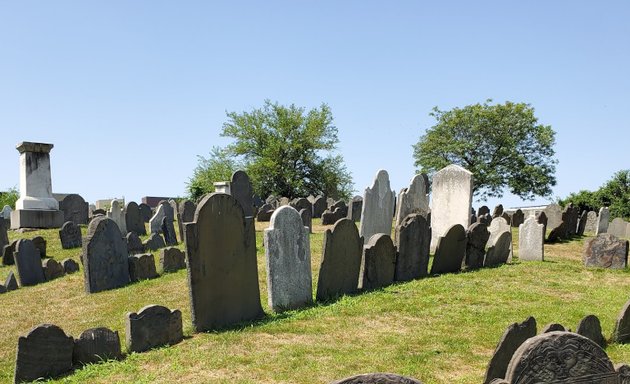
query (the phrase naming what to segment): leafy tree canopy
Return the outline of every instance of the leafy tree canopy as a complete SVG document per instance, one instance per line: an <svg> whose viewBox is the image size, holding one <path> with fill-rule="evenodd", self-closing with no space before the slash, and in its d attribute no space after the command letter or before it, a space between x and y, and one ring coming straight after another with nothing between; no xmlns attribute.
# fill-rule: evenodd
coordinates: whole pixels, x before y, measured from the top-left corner
<svg viewBox="0 0 630 384"><path fill-rule="evenodd" d="M576 193L572 193L564 199L559 200L559 204L563 206L572 203L580 208L580 210L592 210L596 212L602 207L608 206L612 217L630 218L630 169L617 171L610 180L609 180L597 190L592 192L591 191L583 190Z"/></svg>
<svg viewBox="0 0 630 384"><path fill-rule="evenodd" d="M15 209L15 204L16 202L19 198L19 192L16 187L14 187L4 192L0 192L0 210L6 205L10 206L14 211Z"/></svg>
<svg viewBox="0 0 630 384"><path fill-rule="evenodd" d="M436 107L430 115L436 119L436 124L430 128L426 132L414 146L415 165L420 167L420 171L431 175L442 168L452 164L460 165L473 173L474 177L473 192L478 199L485 200L489 197L502 197L506 187L513 194L527 200L533 200L535 196L551 196L552 188L556 183L554 151L555 133L550 126L539 124L533 109L529 104L508 102L501 104L491 105L492 100L487 100L482 104L476 104L444 111Z"/></svg>

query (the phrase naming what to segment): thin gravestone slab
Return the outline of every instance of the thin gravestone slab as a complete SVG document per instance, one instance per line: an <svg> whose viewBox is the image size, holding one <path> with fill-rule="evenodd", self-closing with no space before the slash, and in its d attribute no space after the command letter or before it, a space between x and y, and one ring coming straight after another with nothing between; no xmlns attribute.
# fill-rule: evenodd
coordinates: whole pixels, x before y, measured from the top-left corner
<svg viewBox="0 0 630 384"><path fill-rule="evenodd" d="M625 303L617 318L612 337L612 341L618 343L622 344L626 344L630 343L630 300Z"/></svg>
<svg viewBox="0 0 630 384"><path fill-rule="evenodd" d="M610 217L610 212L608 208L609 207L601 207L598 213L597 220L596 232L595 233L596 235L604 233L607 233Z"/></svg>
<svg viewBox="0 0 630 384"><path fill-rule="evenodd" d="M376 289L390 285L394 282L396 259L396 249L390 236L382 233L377 233L371 237L363 249L363 254L359 280L359 289L366 290Z"/></svg>
<svg viewBox="0 0 630 384"><path fill-rule="evenodd" d="M394 277L395 281L408 281L427 276L430 252L431 232L430 224L421 213L414 213L406 216L402 222L396 227L395 236L398 253L396 261L395 273Z"/></svg>
<svg viewBox="0 0 630 384"><path fill-rule="evenodd" d="M602 333L600 321L598 317L592 314L584 317L578 324L575 332L592 340L593 341L602 348L606 348L606 340Z"/></svg>
<svg viewBox="0 0 630 384"><path fill-rule="evenodd" d="M467 229L466 234L467 240L465 262L465 268L469 270L476 269L483 267L486 252L485 248L490 236L490 233L486 224L482 222L478 222L473 224Z"/></svg>
<svg viewBox="0 0 630 384"><path fill-rule="evenodd" d="M48 256L47 253L47 241L41 236L37 236L31 239L35 247L39 250L40 256L42 259Z"/></svg>
<svg viewBox="0 0 630 384"><path fill-rule="evenodd" d="M113 331L107 328L101 327L88 329L82 332L78 338L74 340L73 363L83 365L97 363L109 360L118 360L122 358L121 348L119 335L117 331Z"/></svg>
<svg viewBox="0 0 630 384"><path fill-rule="evenodd" d="M237 170L231 175L230 193L241 205L245 217L253 217L255 213L253 202L253 190L250 179L246 172L242 170Z"/></svg>
<svg viewBox="0 0 630 384"><path fill-rule="evenodd" d="M82 245L82 236L80 227L72 221L68 221L64 223L59 231L59 235L62 248L65 249L80 248Z"/></svg>
<svg viewBox="0 0 630 384"><path fill-rule="evenodd" d="M615 236L619 238L624 238L626 235L626 231L627 223L621 218L616 217L609 224L608 228L607 233Z"/></svg>
<svg viewBox="0 0 630 384"><path fill-rule="evenodd" d="M538 223L535 217L529 216L519 227L519 234L518 232L519 240L519 260L526 261L544 261L544 225Z"/></svg>
<svg viewBox="0 0 630 384"><path fill-rule="evenodd" d="M69 194L62 199L59 203L59 210L63 212L63 221L65 222L70 221L78 225L84 225L88 224L89 216L89 205L80 195L76 194Z"/></svg>
<svg viewBox="0 0 630 384"><path fill-rule="evenodd" d="M162 220L161 230L164 237L165 244L168 246L174 246L178 244L173 221L169 220L169 217L164 217Z"/></svg>
<svg viewBox="0 0 630 384"><path fill-rule="evenodd" d="M598 219L597 212L593 211L589 211L587 214L586 226L585 227L584 232L593 234L597 231Z"/></svg>
<svg viewBox="0 0 630 384"><path fill-rule="evenodd" d="M145 250L146 251L153 251L166 247L166 244L161 234L155 232L150 234L148 238L144 241L142 243Z"/></svg>
<svg viewBox="0 0 630 384"><path fill-rule="evenodd" d="M507 263L509 259L512 245L512 236L511 232L503 232L487 250L484 262L484 267L496 266L502 264Z"/></svg>
<svg viewBox="0 0 630 384"><path fill-rule="evenodd" d="M312 209L308 209L304 208L300 210L299 209L299 214L302 220L303 226L307 227L309 229L309 233L313 233L312 230Z"/></svg>
<svg viewBox="0 0 630 384"><path fill-rule="evenodd" d="M183 338L182 313L178 310L171 310L163 306L157 305L148 305L140 310L138 313L127 313L126 318L126 331L125 329L127 349L131 352L143 352L150 349L166 345L173 345L179 343Z"/></svg>
<svg viewBox="0 0 630 384"><path fill-rule="evenodd" d="M398 195L396 211L396 226L400 225L407 216L414 213L422 215L426 220L429 209L429 201L427 193L426 195L425 175L421 174L416 174L411 180L408 188L402 189Z"/></svg>
<svg viewBox="0 0 630 384"><path fill-rule="evenodd" d="M50 281L63 276L65 273L63 266L58 262L55 259L49 258L41 262L45 278L46 281Z"/></svg>
<svg viewBox="0 0 630 384"><path fill-rule="evenodd" d="M185 255L182 251L175 247L167 247L160 250L160 254L159 258L161 267L163 272L175 272L181 269L186 269Z"/></svg>
<svg viewBox="0 0 630 384"><path fill-rule="evenodd" d="M70 258L66 258L60 263L63 269L65 274L71 274L79 271L80 269L79 265L75 260Z"/></svg>
<svg viewBox="0 0 630 384"><path fill-rule="evenodd" d="M511 324L504 332L499 342L487 367L484 384L488 384L494 379L502 379L506 377L507 370L513 355L522 344L528 339L535 336L537 331L536 326L536 321L534 317L530 317L523 322Z"/></svg>
<svg viewBox="0 0 630 384"><path fill-rule="evenodd" d="M588 213L585 209L580 215L578 222L577 233L575 233L579 236L583 236L586 230L586 226L588 219Z"/></svg>
<svg viewBox="0 0 630 384"><path fill-rule="evenodd" d="M165 201L161 201L157 207L154 214L149 221L149 227L150 233L162 233L162 222L165 217L167 217L167 211L170 211L172 209L169 204Z"/></svg>
<svg viewBox="0 0 630 384"><path fill-rule="evenodd" d="M559 226L562 221L562 212L561 207L557 204L553 203L548 205L544 210L545 214L547 218L547 228L555 228Z"/></svg>
<svg viewBox="0 0 630 384"><path fill-rule="evenodd" d="M126 205L125 212L125 221L128 232L133 232L140 236L141 235L143 236L147 234L146 229L140 208L136 202L131 201Z"/></svg>
<svg viewBox="0 0 630 384"><path fill-rule="evenodd" d="M7 291L17 290L18 288L18 284L14 273L12 269L7 276L5 280L4 287L5 287Z"/></svg>
<svg viewBox="0 0 630 384"><path fill-rule="evenodd" d="M556 323L550 323L543 327L540 333L547 333L551 332L560 331L566 332L568 330L562 324Z"/></svg>
<svg viewBox="0 0 630 384"><path fill-rule="evenodd" d="M26 336L19 336L18 341L14 380L15 383L30 382L42 378L50 378L58 376L71 370L73 362L72 359L74 343L72 336L67 336L63 330L57 326L52 324L41 324L32 329Z"/></svg>
<svg viewBox="0 0 630 384"><path fill-rule="evenodd" d="M143 253L145 252L144 246L140 238L136 232L128 232L125 237L125 241L127 246L128 253L131 255Z"/></svg>
<svg viewBox="0 0 630 384"><path fill-rule="evenodd" d="M359 233L365 239L369 239L373 235L378 233L391 234L392 226L392 220L394 212L394 194L390 187L390 182L388 173L384 170L379 170L376 175L371 186L365 189L364 193ZM341 217L346 217L347 213ZM337 216L337 220L341 218Z"/></svg>
<svg viewBox="0 0 630 384"><path fill-rule="evenodd" d="M8 234L7 232L8 228L7 221L1 217L0 218L0 250L2 250L5 246L9 244Z"/></svg>
<svg viewBox="0 0 630 384"><path fill-rule="evenodd" d="M463 226L459 224L455 224L444 235L438 239L430 274L433 275L447 273L451 273L460 271L465 256L467 241L466 233Z"/></svg>
<svg viewBox="0 0 630 384"><path fill-rule="evenodd" d="M149 223L150 220L153 214L151 207L147 204L145 203L141 203L137 206L139 207L141 217L144 223Z"/></svg>
<svg viewBox="0 0 630 384"><path fill-rule="evenodd" d="M124 207L121 204L119 200L115 199L111 201L110 208L107 213L107 216L115 222L118 226L120 231L123 235L127 233L127 230Z"/></svg>
<svg viewBox="0 0 630 384"><path fill-rule="evenodd" d="M46 280L41 263L40 252L32 241L27 239L21 239L17 242L14 254L14 258L18 273L18 278L20 286L30 286L42 283Z"/></svg>

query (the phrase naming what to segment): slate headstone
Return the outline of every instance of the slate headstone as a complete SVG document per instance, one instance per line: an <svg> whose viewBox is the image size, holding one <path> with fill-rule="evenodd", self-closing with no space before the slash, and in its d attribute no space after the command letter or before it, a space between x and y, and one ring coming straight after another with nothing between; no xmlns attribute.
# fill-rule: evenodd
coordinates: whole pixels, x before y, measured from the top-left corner
<svg viewBox="0 0 630 384"><path fill-rule="evenodd" d="M174 246L178 244L177 240L174 226L173 221L168 218L167 216L162 219L161 231L164 236L165 244L168 246Z"/></svg>
<svg viewBox="0 0 630 384"><path fill-rule="evenodd" d="M467 241L466 233L463 226L456 224L451 227L446 233L445 235L439 238L435 253L431 270L431 275L456 272L460 271L465 256Z"/></svg>
<svg viewBox="0 0 630 384"><path fill-rule="evenodd" d="M144 246L140 238L136 232L128 232L125 238L128 253L131 255L143 253L145 252ZM160 236L158 233L154 235Z"/></svg>
<svg viewBox="0 0 630 384"><path fill-rule="evenodd" d="M603 335L599 318L597 316L590 314L581 319L577 326L576 333L588 338L593 341L602 348L605 348L606 344L606 341Z"/></svg>
<svg viewBox="0 0 630 384"><path fill-rule="evenodd" d="M57 376L72 369L72 358L74 342L72 336L67 336L63 330L57 326L52 324L42 324L32 329L26 336L20 336L18 340L17 353L14 380L15 383L29 382L42 378L49 378Z"/></svg>
<svg viewBox="0 0 630 384"><path fill-rule="evenodd" d="M612 337L612 341L618 343L622 344L626 344L630 343L630 300L625 303L617 318Z"/></svg>
<svg viewBox="0 0 630 384"><path fill-rule="evenodd" d="M361 218L361 213L363 202L363 198L360 196L354 196L348 205L348 218L355 222L359 222Z"/></svg>
<svg viewBox="0 0 630 384"><path fill-rule="evenodd" d="M479 222L471 225L466 231L467 243L466 248L465 265L466 269L475 269L483 267L486 252L485 248L490 236L490 233L486 224Z"/></svg>
<svg viewBox="0 0 630 384"><path fill-rule="evenodd" d="M9 244L4 246L2 249L2 264L6 266L13 265L14 265L14 254L16 245L18 240L15 240Z"/></svg>
<svg viewBox="0 0 630 384"><path fill-rule="evenodd" d="M260 222L268 222L270 219L274 211L273 205L265 203L267 204L265 204L259 208L257 215L257 221Z"/></svg>
<svg viewBox="0 0 630 384"><path fill-rule="evenodd" d="M406 281L428 276L428 270L431 234L431 229L427 220L421 213L414 213L409 215L396 227L395 236L396 245L398 252L396 263L394 281ZM424 185L422 190L424 193Z"/></svg>
<svg viewBox="0 0 630 384"><path fill-rule="evenodd" d="M93 328L83 331L79 337L74 340L73 361L76 364L90 364L110 360L118 360L122 358L120 339L117 331L113 331L107 328L101 327L99 328Z"/></svg>
<svg viewBox="0 0 630 384"><path fill-rule="evenodd" d="M413 378L389 373L371 373L367 374L362 374L349 377L329 383L332 384L422 384L422 382Z"/></svg>
<svg viewBox="0 0 630 384"><path fill-rule="evenodd" d="M359 280L359 289L367 290L376 289L390 285L394 282L396 259L396 249L390 236L383 233L377 233L371 237L363 249L363 254Z"/></svg>
<svg viewBox="0 0 630 384"><path fill-rule="evenodd" d="M583 236L585 232L588 219L588 213L585 209L580 215L578 222L577 233L575 233L579 236Z"/></svg>
<svg viewBox="0 0 630 384"><path fill-rule="evenodd" d="M132 255L128 257L129 272L130 280L134 282L142 280L151 279L158 277L157 273L153 254L150 253L146 254L142 254Z"/></svg>
<svg viewBox="0 0 630 384"><path fill-rule="evenodd" d="M546 238L547 233L547 229L548 219L545 212L543 211L540 212L535 215L535 217L536 219L539 224L543 224L544 228L543 229L543 233Z"/></svg>
<svg viewBox="0 0 630 384"><path fill-rule="evenodd" d="M313 218L321 218L322 213L326 210L328 206L326 200L326 198L322 196L317 196L314 200L312 204L313 208Z"/></svg>
<svg viewBox="0 0 630 384"><path fill-rule="evenodd" d="M254 206L252 201L253 191L249 176L243 170L238 170L231 175L230 193L242 206L245 217L253 217L255 214Z"/></svg>
<svg viewBox="0 0 630 384"><path fill-rule="evenodd" d="M299 212L303 209L305 209L311 212L312 215L312 204L308 199L304 198L297 198L292 201L290 205L294 208Z"/></svg>
<svg viewBox="0 0 630 384"><path fill-rule="evenodd" d="M490 210L488 206L484 205L480 207L477 212L477 217L480 217L486 214L489 214L490 212Z"/></svg>
<svg viewBox="0 0 630 384"><path fill-rule="evenodd" d="M164 272L175 272L181 269L186 269L185 255L182 251L175 247L167 247L162 249L161 249L159 258L161 267Z"/></svg>
<svg viewBox="0 0 630 384"><path fill-rule="evenodd" d="M511 220L511 226L517 228L523 223L525 219L523 211L521 209L517 209L512 215Z"/></svg>
<svg viewBox="0 0 630 384"><path fill-rule="evenodd" d="M146 230L145 223L142 216L140 208L136 202L131 201L126 205L125 214L125 220L127 231L135 233L138 235L147 235Z"/></svg>
<svg viewBox="0 0 630 384"><path fill-rule="evenodd" d="M498 204L494 209L492 213L492 217L493 219L495 218L502 217L503 213L504 213L504 209L502 204Z"/></svg>
<svg viewBox="0 0 630 384"><path fill-rule="evenodd" d="M562 211L559 205L554 203L555 204L549 204L544 210L545 214L547 218L547 228L555 228L559 226L562 221Z"/></svg>
<svg viewBox="0 0 630 384"><path fill-rule="evenodd" d="M509 259L512 245L512 236L511 232L503 232L495 241L495 242L488 247L486 254L484 263L484 267L494 266L506 263Z"/></svg>
<svg viewBox="0 0 630 384"><path fill-rule="evenodd" d="M395 220L396 225L400 225L405 218L410 214L414 213L421 214L425 219L429 211L429 204L428 197L426 193L425 177L421 174L416 174L411 180L408 188L403 188L398 195Z"/></svg>
<svg viewBox="0 0 630 384"><path fill-rule="evenodd" d="M6 220L0 218L0 251L4 246L9 245L8 234L7 232L8 228L7 223L6 225Z"/></svg>
<svg viewBox="0 0 630 384"><path fill-rule="evenodd" d="M71 274L79 271L80 268L78 263L73 259L69 258L65 258L67 259L62 260L61 265L65 274Z"/></svg>
<svg viewBox="0 0 630 384"><path fill-rule="evenodd" d="M299 212L303 225L309 229L309 233L313 233L312 228L312 209L301 209Z"/></svg>
<svg viewBox="0 0 630 384"><path fill-rule="evenodd" d="M14 258L18 273L18 278L20 286L30 286L45 282L44 272L42 268L40 255L39 251L31 240L25 239L19 239L16 245L16 249L14 253Z"/></svg>
<svg viewBox="0 0 630 384"><path fill-rule="evenodd" d="M64 276L64 270L61 264L51 258L41 261L42 267L46 281L50 281L57 278Z"/></svg>
<svg viewBox="0 0 630 384"><path fill-rule="evenodd" d="M162 236L158 233L155 233L155 232L150 234L148 238L144 241L142 242L143 248L144 246L145 251L153 251L157 250L166 246L165 242Z"/></svg>
<svg viewBox="0 0 630 384"><path fill-rule="evenodd" d="M126 339L127 349L131 352L143 352L147 350L165 345L173 345L179 343L183 338L182 315L179 310L171 310L163 306L157 305L144 306L138 313L127 313L126 318Z"/></svg>
<svg viewBox="0 0 630 384"><path fill-rule="evenodd" d="M602 233L606 233L608 229L610 217L610 213L608 207L602 207L599 211L597 219L598 219L597 224L596 230L595 234L597 235Z"/></svg>
<svg viewBox="0 0 630 384"><path fill-rule="evenodd" d="M512 218L510 214L506 212L502 212L504 213L500 216L508 223L506 224L511 225L511 222Z"/></svg>
<svg viewBox="0 0 630 384"><path fill-rule="evenodd" d="M541 333L546 333L559 331L566 332L567 330L564 326L558 323L548 323L541 331Z"/></svg>
<svg viewBox="0 0 630 384"><path fill-rule="evenodd" d="M370 239L372 235L379 233L390 235L392 228L392 221L394 210L394 194L390 188L390 183L387 171L379 169L373 181L372 186L365 189L363 200L361 219L359 230L360 235L365 239Z"/></svg>
<svg viewBox="0 0 630 384"><path fill-rule="evenodd" d="M552 243L564 240L567 240L569 237L567 227L565 223L561 222L557 227L553 227L550 231L547 237L547 242Z"/></svg>
<svg viewBox="0 0 630 384"><path fill-rule="evenodd" d="M586 267L594 267L614 269L625 269L627 265L628 251L628 241L619 239L611 234L604 233L585 241L584 246L583 260Z"/></svg>
<svg viewBox="0 0 630 384"><path fill-rule="evenodd" d="M82 246L82 237L81 230L73 221L68 221L64 223L59 231L59 235L61 243L63 249L67 249L78 248Z"/></svg>
<svg viewBox="0 0 630 384"><path fill-rule="evenodd" d="M83 224L84 225L88 224L89 210L89 205L80 195L76 194L69 194L62 199L59 203L59 210L63 212L63 221L65 222L70 221L77 225Z"/></svg>
<svg viewBox="0 0 630 384"><path fill-rule="evenodd" d="M40 253L40 257L43 258L47 257L47 243L45 239L41 236L37 236L32 239L34 246L38 249Z"/></svg>
<svg viewBox="0 0 630 384"><path fill-rule="evenodd" d="M18 284L13 271L11 270L7 276L5 280L4 286L8 292L9 291L10 291L18 289Z"/></svg>
<svg viewBox="0 0 630 384"><path fill-rule="evenodd" d="M145 203L140 203L138 206L140 210L141 217L144 223L149 223L150 219L153 215L151 207Z"/></svg>
<svg viewBox="0 0 630 384"><path fill-rule="evenodd" d="M519 259L523 261L544 261L544 225L538 223L535 217L530 216L519 227Z"/></svg>
<svg viewBox="0 0 630 384"><path fill-rule="evenodd" d="M597 212L593 211L589 211L587 214L587 218L585 230L586 233L596 233L597 230L598 220Z"/></svg>

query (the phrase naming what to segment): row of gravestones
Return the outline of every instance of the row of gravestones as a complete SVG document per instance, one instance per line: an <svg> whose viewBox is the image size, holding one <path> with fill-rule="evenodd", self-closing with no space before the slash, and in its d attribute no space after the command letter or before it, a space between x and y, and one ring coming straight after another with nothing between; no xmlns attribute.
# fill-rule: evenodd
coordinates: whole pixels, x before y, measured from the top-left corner
<svg viewBox="0 0 630 384"><path fill-rule="evenodd" d="M26 336L19 336L15 365L14 383L30 382L38 379L55 377L70 371L75 367L110 360L119 360L123 358L118 332L102 327L89 329L85 331L76 339L68 335L58 326L51 324L42 324L32 329ZM182 316L180 310L171 310L161 305L150 305L143 308L138 313L127 313L125 319L126 346L128 352L143 352L160 346L177 344L183 339Z"/></svg>
<svg viewBox="0 0 630 384"><path fill-rule="evenodd" d="M551 229L547 238L547 242L553 242L570 239L571 237L584 235L584 233L590 233L599 234L608 232L610 214L607 207L602 207L598 213L591 211L581 211L571 203L566 206L563 211L557 204L551 204L546 207L544 211L548 220L548 227ZM626 233L626 228L625 225L623 228L624 238Z"/></svg>

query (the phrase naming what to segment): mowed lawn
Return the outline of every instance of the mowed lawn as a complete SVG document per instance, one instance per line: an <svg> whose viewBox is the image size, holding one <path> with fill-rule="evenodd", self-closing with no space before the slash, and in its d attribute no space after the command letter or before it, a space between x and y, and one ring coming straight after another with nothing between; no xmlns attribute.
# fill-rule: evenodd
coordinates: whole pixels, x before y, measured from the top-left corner
<svg viewBox="0 0 630 384"><path fill-rule="evenodd" d="M186 270L114 290L93 294L85 294L82 271L39 285L0 295L0 382L12 382L18 337L40 323L54 323L75 337L88 328L102 326L118 331L125 351L125 314L151 304L158 304L183 311L185 340L179 344L138 354L130 354L123 360L88 366L51 382L78 383L323 383L360 373L382 371L412 376L426 383L480 383L497 342L508 325L534 315L539 329L551 322L558 322L574 330L579 320L588 313L600 317L605 336L610 338L618 312L630 297L630 272L586 269L581 262L584 237L565 243L545 246L546 262L519 262L517 233L514 229L515 258L512 264L470 272L444 275L393 285L383 289L344 297L332 302L314 304L307 308L277 315L271 313L267 304L266 278L262 230L267 225L257 224L258 263L261 300L267 316L260 321L229 330L194 334L192 330ZM60 260L70 256L79 261L80 249L61 250L56 229L21 234L10 232L10 239L43 235L48 241L48 254ZM313 287L315 293L325 227L316 219L311 244ZM609 345L606 350L613 362L630 362L630 345ZM0 267L2 282L12 267Z"/></svg>

